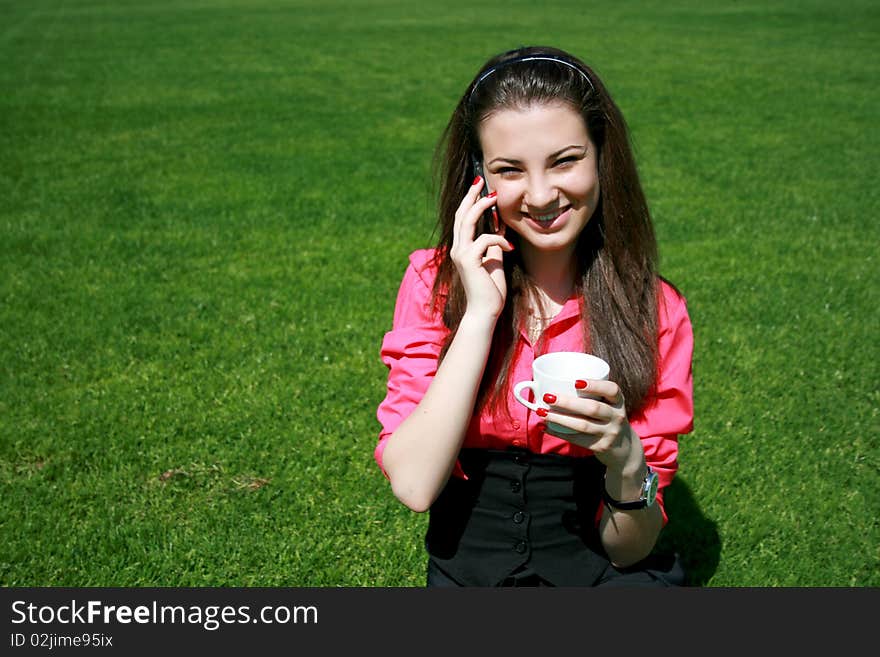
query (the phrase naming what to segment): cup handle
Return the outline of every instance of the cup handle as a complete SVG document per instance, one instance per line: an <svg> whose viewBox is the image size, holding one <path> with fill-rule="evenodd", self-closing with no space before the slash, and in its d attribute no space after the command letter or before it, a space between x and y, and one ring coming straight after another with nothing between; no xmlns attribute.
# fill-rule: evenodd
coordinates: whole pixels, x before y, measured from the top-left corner
<svg viewBox="0 0 880 657"><path fill-rule="evenodd" d="M531 390L534 394L535 392L536 381L523 381L515 384L513 391L514 397L523 405L533 411L537 411L540 406L528 401L520 394L522 390L527 388Z"/></svg>

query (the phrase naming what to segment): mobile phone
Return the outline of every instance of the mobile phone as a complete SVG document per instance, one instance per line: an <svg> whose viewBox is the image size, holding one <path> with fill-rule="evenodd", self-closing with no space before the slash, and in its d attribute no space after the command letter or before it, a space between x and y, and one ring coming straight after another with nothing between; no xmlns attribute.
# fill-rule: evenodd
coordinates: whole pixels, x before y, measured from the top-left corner
<svg viewBox="0 0 880 657"><path fill-rule="evenodd" d="M486 233L497 233L500 228L500 224L497 212L497 208L494 204L492 207L484 211L482 216L477 225L476 236ZM481 198L487 197L489 192L487 183L481 161L476 155L472 155L472 161L474 177L479 176L484 180L480 193Z"/></svg>

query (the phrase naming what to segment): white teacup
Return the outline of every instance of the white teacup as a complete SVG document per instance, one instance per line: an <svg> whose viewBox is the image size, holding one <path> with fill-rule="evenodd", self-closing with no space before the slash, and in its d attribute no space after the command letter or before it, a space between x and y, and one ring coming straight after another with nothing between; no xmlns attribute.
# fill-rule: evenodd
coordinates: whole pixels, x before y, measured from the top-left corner
<svg viewBox="0 0 880 657"><path fill-rule="evenodd" d="M542 401L545 394L576 396L588 397L575 388L575 381L580 380L607 380L610 368L607 362L594 355L577 352L552 352L539 357L533 361L533 380L519 382L514 387L514 397L522 404L535 412L540 408L549 408ZM548 421L547 428L557 433L577 433L573 430ZM533 393L536 402L530 402L520 394L526 389L530 389Z"/></svg>

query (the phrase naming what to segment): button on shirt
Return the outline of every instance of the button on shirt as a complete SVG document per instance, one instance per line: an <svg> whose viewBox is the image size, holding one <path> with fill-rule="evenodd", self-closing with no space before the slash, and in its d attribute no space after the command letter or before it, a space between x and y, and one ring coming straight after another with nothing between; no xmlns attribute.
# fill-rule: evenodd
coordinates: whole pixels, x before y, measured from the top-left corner
<svg viewBox="0 0 880 657"><path fill-rule="evenodd" d="M399 289L391 331L385 335L381 349L381 359L389 368L387 394L376 412L381 428L374 455L381 468L384 448L389 437L422 399L436 373L440 351L449 332L432 303L432 291L437 272L434 262L434 250L420 250L413 253ZM659 474L658 500L666 521L661 489L670 483L677 469L678 436L693 429L692 365L693 333L684 298L665 282L661 281L661 300L659 304L658 331L659 376L649 402L641 411L628 417L632 428L641 438L647 463ZM515 400L510 390L507 401L509 416L503 412L495 417L487 411L473 415L462 446L468 448L506 449L511 446L526 448L535 453L553 453L570 456L590 456L592 451L545 432L542 419ZM541 353L584 350L580 299L572 296L554 318L542 336ZM532 362L539 355L525 332L521 332L511 372L512 383L532 379ZM465 477L463 470L457 465L452 475Z"/></svg>

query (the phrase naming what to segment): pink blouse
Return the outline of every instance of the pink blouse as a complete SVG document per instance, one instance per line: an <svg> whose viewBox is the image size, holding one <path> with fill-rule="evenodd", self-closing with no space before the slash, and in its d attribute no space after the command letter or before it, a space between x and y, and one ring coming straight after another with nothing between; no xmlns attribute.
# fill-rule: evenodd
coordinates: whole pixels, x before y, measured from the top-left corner
<svg viewBox="0 0 880 657"><path fill-rule="evenodd" d="M432 311L431 296L437 271L433 263L434 250L420 250L412 253L398 293L391 331L385 334L380 356L389 369L386 397L378 407L377 416L382 428L374 455L381 469L384 449L390 436L421 400L436 373L440 351L448 333L439 314ZM659 376L651 403L628 419L633 429L641 438L647 463L658 473L660 490L658 500L666 521L661 490L672 481L677 468L678 436L693 429L692 361L693 333L684 298L665 282L661 282L662 299L658 321ZM511 389L507 401L512 421L502 413L498 418L484 411L472 418L462 445L467 448L505 449L511 446L527 448L533 452L587 457L591 451L545 432L541 418L515 400ZM583 351L579 299L572 297L544 331L541 353L557 351ZM524 331L519 337L520 344L512 369L512 382L532 379L532 362L538 355ZM458 463L452 475L465 477Z"/></svg>

